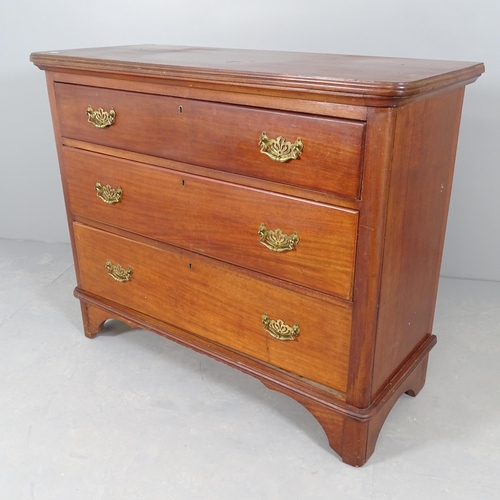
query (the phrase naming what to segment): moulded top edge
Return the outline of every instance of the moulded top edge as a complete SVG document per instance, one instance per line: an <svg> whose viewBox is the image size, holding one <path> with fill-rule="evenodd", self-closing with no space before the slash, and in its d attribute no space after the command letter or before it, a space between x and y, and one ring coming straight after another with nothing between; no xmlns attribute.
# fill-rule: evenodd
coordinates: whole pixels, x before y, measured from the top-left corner
<svg viewBox="0 0 500 500"><path fill-rule="evenodd" d="M41 52L31 54L30 60L41 69L60 69L122 74L153 77L209 81L222 83L335 93L386 98L405 98L459 84L472 82L484 72L483 63L341 55L193 47L152 45L125 46Z"/></svg>

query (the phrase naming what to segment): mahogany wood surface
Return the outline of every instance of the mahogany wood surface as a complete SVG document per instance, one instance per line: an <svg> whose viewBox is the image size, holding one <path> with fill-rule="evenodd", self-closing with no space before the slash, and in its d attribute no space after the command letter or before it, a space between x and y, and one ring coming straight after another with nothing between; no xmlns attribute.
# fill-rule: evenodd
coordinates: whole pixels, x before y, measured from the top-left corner
<svg viewBox="0 0 500 500"><path fill-rule="evenodd" d="M184 173L171 171L69 148L63 148L71 208L73 213L155 239L239 265L347 299L351 298L357 230L357 212L225 183ZM296 231L300 239L295 249L285 252L273 252L260 243L258 232L261 222L270 230L280 229L290 237ZM122 189L123 197L117 204L109 205L98 198L94 189L96 182Z"/></svg>
<svg viewBox="0 0 500 500"><path fill-rule="evenodd" d="M364 123L271 111L129 92L112 91L101 88L56 84L55 88L62 136L176 160L323 191L329 191L352 198L359 198L361 158ZM305 146L299 158L283 163L276 162L260 151L259 140L263 131L272 140L281 136L293 144L299 137ZM89 104L94 109L115 110L116 122L107 129L98 129L87 121L86 112Z"/></svg>
<svg viewBox="0 0 500 500"><path fill-rule="evenodd" d="M373 452L377 437L388 414L401 395L406 393L415 397L424 385L429 352L435 344L436 340L435 336L429 337L395 376L373 403L367 409L359 409L346 403L342 395L330 390L326 392L324 387L312 385L304 379L253 359L213 342L209 342L202 337L192 335L171 325L166 325L137 311L132 311L101 298L96 298L76 288L75 295L86 306L85 311L93 320L95 328L86 335L91 338L103 328L102 318L115 318L132 325L145 328L257 378L269 388L283 393L293 398L308 409L324 429L330 445L335 452L339 454L344 462L354 466L363 466Z"/></svg>
<svg viewBox="0 0 500 500"><path fill-rule="evenodd" d="M370 388L372 379L375 344L377 337L377 320L379 309L379 298L380 278L383 260L383 244L385 236L386 210L396 118L396 109L371 108L368 116L365 154L363 187L358 234L358 241L353 298L354 305L350 363L348 402L360 408L367 408L372 401Z"/></svg>
<svg viewBox="0 0 500 500"><path fill-rule="evenodd" d="M192 174L234 184L282 194L294 197L358 211L362 201L343 197L330 193L317 191L266 180L199 166L138 153L116 148L109 147L63 137L60 142L61 146L67 146L73 148L120 158L153 166L157 166L184 173Z"/></svg>
<svg viewBox="0 0 500 500"><path fill-rule="evenodd" d="M246 354L343 392L346 390L347 368L351 321L351 308L349 304L342 306L306 297L302 294L270 285L265 282L242 275L237 269L196 255L172 250L170 252L104 232L75 222L74 228L77 252L81 270L79 286L90 293L116 302ZM263 330L262 316L265 312L272 319L280 319L291 326L297 323L300 328L300 334L296 341L279 342ZM117 282L107 273L105 265L108 260L134 272L129 282Z"/></svg>
<svg viewBox="0 0 500 500"><path fill-rule="evenodd" d="M95 73L72 73L55 71L51 73L55 81L69 84L129 91L157 95L176 97L187 99L255 107L263 109L271 109L324 116L366 121L367 110L366 106L342 104L325 100L318 100L318 96L309 94L305 96L289 96L282 92L269 95L268 91L256 93L243 92L241 87L232 87L232 92L221 93L218 86L187 84L183 81L172 82L161 79L141 79L136 76Z"/></svg>
<svg viewBox="0 0 500 500"><path fill-rule="evenodd" d="M432 326L464 87L484 72L483 64L381 58L151 46L133 46L31 54L31 60L46 73L75 263L85 336L94 337L109 317L143 327L249 374L300 402L319 420L333 449L349 464L361 467L372 454L385 418L401 394L417 395L424 385L429 353L436 342ZM264 130L270 138L302 139L304 147L301 158L278 164L261 153L258 140ZM298 247L277 255L260 244L257 229L262 222L268 229L300 234ZM263 330L262 314L301 328L295 341L278 341ZM87 106L116 110L116 123L100 131L86 121ZM124 189L121 202L106 206L94 194L95 181ZM115 282L105 267L107 260L133 270L130 281Z"/></svg>
<svg viewBox="0 0 500 500"><path fill-rule="evenodd" d="M226 85L269 88L277 88L284 94L289 89L310 92L333 93L336 98L363 104L386 106L400 99L435 91L443 88L473 82L485 69L481 63L457 62L307 53L151 45L128 46L69 50L33 53L30 60L43 69L73 70L88 72L114 73L122 75L149 76L177 81L214 82Z"/></svg>
<svg viewBox="0 0 500 500"><path fill-rule="evenodd" d="M374 396L387 384L393 374L432 331L432 327L450 196L464 89L462 88L407 105L398 110L387 213L387 225L385 233L384 256L379 303L378 332L375 353L372 391Z"/></svg>

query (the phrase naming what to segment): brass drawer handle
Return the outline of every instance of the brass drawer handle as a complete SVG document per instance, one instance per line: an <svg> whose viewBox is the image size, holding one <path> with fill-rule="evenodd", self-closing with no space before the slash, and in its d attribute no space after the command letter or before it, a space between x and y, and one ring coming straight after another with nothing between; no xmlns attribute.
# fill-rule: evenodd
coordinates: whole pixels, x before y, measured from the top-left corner
<svg viewBox="0 0 500 500"><path fill-rule="evenodd" d="M267 155L273 160L279 162L285 162L292 159L297 159L302 153L304 146L300 137L293 144L285 140L285 137L280 136L276 139L269 139L266 134L266 132L262 132L259 142L261 148L260 152Z"/></svg>
<svg viewBox="0 0 500 500"><path fill-rule="evenodd" d="M113 204L117 203L122 199L123 193L121 187L116 188L118 189L113 189L110 185L102 186L98 180L95 185L96 195L103 201L108 204Z"/></svg>
<svg viewBox="0 0 500 500"><path fill-rule="evenodd" d="M275 230L267 230L264 223L260 224L258 231L260 238L260 242L269 249L275 252L283 252L292 250L297 247L300 239L296 231L290 236L282 232L279 228Z"/></svg>
<svg viewBox="0 0 500 500"><path fill-rule="evenodd" d="M88 122L93 124L96 127L102 129L112 125L115 121L116 116L116 112L112 109L108 112L100 108L94 111L90 104L87 110Z"/></svg>
<svg viewBox="0 0 500 500"><path fill-rule="evenodd" d="M267 332L274 338L281 341L291 341L296 340L300 333L300 329L298 324L296 323L292 326L287 325L281 319L275 320L271 320L267 314L268 313L264 313L262 317L262 324L264 325L263 329Z"/></svg>
<svg viewBox="0 0 500 500"><path fill-rule="evenodd" d="M130 281L132 277L133 272L131 268L125 269L119 264L113 265L109 259L106 262L105 267L107 270L109 275L114 279L119 282L123 282Z"/></svg>

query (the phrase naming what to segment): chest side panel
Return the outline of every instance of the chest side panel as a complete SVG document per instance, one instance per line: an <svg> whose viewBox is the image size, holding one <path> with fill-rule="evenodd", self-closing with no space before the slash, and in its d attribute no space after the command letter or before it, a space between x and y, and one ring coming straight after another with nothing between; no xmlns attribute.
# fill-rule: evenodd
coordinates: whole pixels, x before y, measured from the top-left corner
<svg viewBox="0 0 500 500"><path fill-rule="evenodd" d="M409 104L398 110L391 172L383 262L373 379L373 396L377 393L420 345L431 334L453 173L464 88Z"/></svg>

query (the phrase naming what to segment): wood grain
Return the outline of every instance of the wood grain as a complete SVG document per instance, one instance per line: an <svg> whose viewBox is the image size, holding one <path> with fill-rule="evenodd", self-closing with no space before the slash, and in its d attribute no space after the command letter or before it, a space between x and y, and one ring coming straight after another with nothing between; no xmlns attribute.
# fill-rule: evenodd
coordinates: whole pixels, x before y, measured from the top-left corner
<svg viewBox="0 0 500 500"><path fill-rule="evenodd" d="M366 121L367 110L366 106L341 104L323 99L320 96L309 94L303 98L296 98L299 96L289 96L282 92L270 96L268 92L248 93L246 89L232 86L231 92L222 92L218 89L208 85L199 86L194 84L188 85L184 82L169 82L165 85L165 80L145 80L129 76L117 79L115 75L104 75L100 73L73 74L65 71L52 73L54 81L63 83L137 92L148 94L160 95L205 101L256 107L257 108L278 110L354 120Z"/></svg>
<svg viewBox="0 0 500 500"><path fill-rule="evenodd" d="M68 147L101 154L154 166L165 168L179 172L205 177L233 184L272 192L343 208L358 211L361 205L361 201L342 197L334 194L302 188L233 173L166 159L149 155L141 154L125 150L67 138L61 138L61 144Z"/></svg>
<svg viewBox="0 0 500 500"><path fill-rule="evenodd" d="M390 173L396 120L396 109L392 108L385 109L373 108L369 110L365 150L364 175L361 205L353 299L354 304L351 349L351 360L347 401L358 408L366 408L372 403L372 395L370 390L373 370L375 343L379 334L377 330L377 323L379 311L379 300L380 280L384 258L383 249L385 234Z"/></svg>
<svg viewBox="0 0 500 500"><path fill-rule="evenodd" d="M426 100L413 103L398 110L387 213L387 224L384 248L384 261L382 274L372 390L374 397L387 384L393 374L409 357L416 348L431 334L451 189L464 89L459 89L445 94L440 94Z"/></svg>
<svg viewBox="0 0 500 500"><path fill-rule="evenodd" d="M44 70L65 70L108 73L129 76L167 79L195 84L214 83L235 89L239 87L267 89L278 89L282 94L292 90L309 93L333 94L337 100L365 105L380 106L397 105L397 101L458 85L463 86L474 81L484 70L482 63L472 63L445 61L303 53L153 45L139 45L33 53L29 59Z"/></svg>
<svg viewBox="0 0 500 500"><path fill-rule="evenodd" d="M464 87L485 71L482 64L435 61L154 46L134 46L32 54L31 61L48 71L47 79L78 284L75 294L81 301L85 335L94 337L109 317L148 329L260 379L269 387L295 398L319 420L333 449L349 464L361 467L372 454L385 418L402 393L416 395L424 385L429 352L436 342L432 326ZM301 158L278 165L260 152L258 140L264 130L271 139L281 135L291 142L300 136L305 147ZM262 222L268 229L300 234L299 247L285 254L274 254L259 243L257 229ZM301 328L297 341L278 342L263 330L262 314ZM117 122L103 131L86 122L87 105L116 110ZM118 205L106 206L94 194L95 181L123 188L124 196ZM133 269L132 280L120 284L107 274L106 260Z"/></svg>
<svg viewBox="0 0 500 500"><path fill-rule="evenodd" d="M85 310L94 320L96 329L89 332L89 337L93 337L102 326L99 322L106 318L114 318L147 329L259 379L269 388L283 393L293 398L309 410L323 427L330 445L341 457L345 463L355 466L363 466L374 451L376 441L386 417L400 396L406 392L415 397L424 385L429 352L435 344L436 340L435 336L430 336L401 369L368 408L360 409L346 403L342 394L320 385L314 384L300 377L254 359L215 343L189 333L138 312L105 299L93 297L77 288L74 295L85 305Z"/></svg>
<svg viewBox="0 0 500 500"><path fill-rule="evenodd" d="M73 213L177 246L213 257L347 299L351 298L357 230L357 216L356 212L230 184L209 179L64 147L64 157L70 202ZM263 222L270 231L279 228L290 236L296 231L301 239L295 249L281 253L271 251L259 242L258 228ZM98 198L94 188L96 181L123 189L124 196L118 204L108 205Z"/></svg>
<svg viewBox="0 0 500 500"><path fill-rule="evenodd" d="M157 156L297 186L340 194L358 199L361 173L361 155L364 132L364 123L232 106L218 103L212 103L79 86L55 83L55 87L62 136ZM301 158L283 163L276 162L260 152L259 139L264 130L270 139L282 136L292 144L300 137L305 145ZM116 110L116 123L105 129L99 129L87 122L86 111L89 104L95 109Z"/></svg>
<svg viewBox="0 0 500 500"><path fill-rule="evenodd" d="M127 306L132 309L269 363L343 392L346 388L351 320L351 308L347 303L344 307L306 297L299 293L273 286L263 281L247 277L231 266L218 264L212 260L186 252L163 250L76 223L74 229L81 276L79 286L82 290ZM281 319L290 326L298 322L301 332L297 341L279 342L264 331L261 319L265 312L274 320ZM105 265L108 258L113 263L133 270L132 280L123 283L115 281L106 271Z"/></svg>

